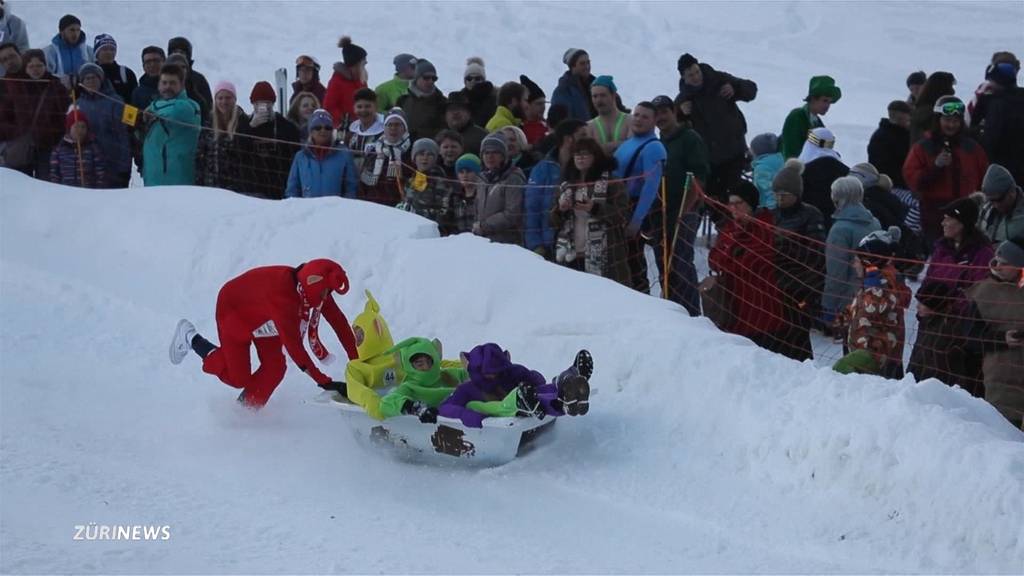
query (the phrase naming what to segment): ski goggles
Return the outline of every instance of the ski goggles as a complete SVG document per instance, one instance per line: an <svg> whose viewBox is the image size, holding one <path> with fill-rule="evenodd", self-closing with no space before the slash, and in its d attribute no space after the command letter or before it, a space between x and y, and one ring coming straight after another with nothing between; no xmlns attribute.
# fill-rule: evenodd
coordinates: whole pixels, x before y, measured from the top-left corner
<svg viewBox="0 0 1024 576"><path fill-rule="evenodd" d="M300 55L296 60L295 64L296 68L309 67L317 70L321 69L319 63L313 58L307 55Z"/></svg>
<svg viewBox="0 0 1024 576"><path fill-rule="evenodd" d="M965 106L963 102L958 100L953 101L948 101L940 104L936 104L933 110L936 114L947 117L954 116L964 116L965 110Z"/></svg>

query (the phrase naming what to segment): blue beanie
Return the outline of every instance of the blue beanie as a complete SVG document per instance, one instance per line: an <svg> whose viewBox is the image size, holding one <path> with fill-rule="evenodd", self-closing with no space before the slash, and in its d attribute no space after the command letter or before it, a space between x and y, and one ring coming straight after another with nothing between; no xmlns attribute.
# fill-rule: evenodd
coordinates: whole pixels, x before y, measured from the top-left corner
<svg viewBox="0 0 1024 576"><path fill-rule="evenodd" d="M116 52L117 44L114 38L108 34L100 34L95 37L94 42L94 52L98 52L100 49L108 46L114 48Z"/></svg>
<svg viewBox="0 0 1024 576"><path fill-rule="evenodd" d="M470 171L476 174L480 174L482 170L482 166L480 158L474 154L470 153L466 153L458 158L455 164L455 169L456 173L466 170Z"/></svg>
<svg viewBox="0 0 1024 576"><path fill-rule="evenodd" d="M328 126L332 128L334 127L333 119L330 113L323 109L317 109L312 114L308 122L308 126L311 131L314 127L321 126Z"/></svg>
<svg viewBox="0 0 1024 576"><path fill-rule="evenodd" d="M592 86L601 86L605 87L613 93L617 93L617 88L613 80L613 77L608 75L599 76L593 81Z"/></svg>

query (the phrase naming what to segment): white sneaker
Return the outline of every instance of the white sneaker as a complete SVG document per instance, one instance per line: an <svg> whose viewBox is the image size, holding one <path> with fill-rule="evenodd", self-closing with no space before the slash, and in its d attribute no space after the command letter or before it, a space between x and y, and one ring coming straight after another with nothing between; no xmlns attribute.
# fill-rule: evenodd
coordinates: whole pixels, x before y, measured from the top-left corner
<svg viewBox="0 0 1024 576"><path fill-rule="evenodd" d="M177 325L174 336L169 349L169 357L172 364L180 364L191 348L191 343L192 339L197 333L193 324L185 319L181 319Z"/></svg>

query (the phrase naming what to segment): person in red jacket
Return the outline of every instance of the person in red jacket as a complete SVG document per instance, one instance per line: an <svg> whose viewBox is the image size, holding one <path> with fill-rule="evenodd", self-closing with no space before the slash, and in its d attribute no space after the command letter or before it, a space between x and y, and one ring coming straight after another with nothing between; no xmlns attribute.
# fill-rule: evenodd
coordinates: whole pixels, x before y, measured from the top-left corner
<svg viewBox="0 0 1024 576"><path fill-rule="evenodd" d="M354 95L359 89L367 87L367 76L366 67L367 53L365 49L352 43L351 38L344 35L339 41L338 46L342 49L343 61L334 63L334 72L329 82L323 102L323 108L327 110L335 120L335 127L344 129L355 117L354 105L355 101Z"/></svg>
<svg viewBox="0 0 1024 576"><path fill-rule="evenodd" d="M906 183L919 200L923 232L929 247L942 236L941 224L943 207L960 198L965 197L979 190L989 162L983 147L966 134L964 123L964 103L954 96L944 96L938 99L934 107L934 117L931 131L913 146L903 166L903 173Z"/></svg>
<svg viewBox="0 0 1024 576"><path fill-rule="evenodd" d="M216 316L220 346L215 346L198 333L192 323L184 319L179 322L170 349L170 361L179 365L190 348L203 359L203 371L216 376L227 385L242 389L239 402L256 409L265 405L285 374L286 364L282 346L298 367L312 378L321 388L347 394L345 383L334 381L316 367L304 347L302 340L305 334L314 354L321 363L328 364L334 359L319 340L317 328L322 313L339 337L350 360L358 359L355 339L349 323L331 295L332 291L345 295L349 288L347 275L340 265L328 259L316 259L294 268L289 266L270 266L254 268L227 282L218 293ZM251 368L250 346L255 346L260 365L254 373Z"/></svg>
<svg viewBox="0 0 1024 576"><path fill-rule="evenodd" d="M774 219L771 212L764 210L757 211L760 193L752 183L740 179L728 192L730 218L721 230L718 240L709 255L709 267L720 274L719 282L723 282L731 298L731 315L727 331L747 337L763 348L776 351L784 342L782 332L786 326L783 320L782 298L775 277Z"/></svg>

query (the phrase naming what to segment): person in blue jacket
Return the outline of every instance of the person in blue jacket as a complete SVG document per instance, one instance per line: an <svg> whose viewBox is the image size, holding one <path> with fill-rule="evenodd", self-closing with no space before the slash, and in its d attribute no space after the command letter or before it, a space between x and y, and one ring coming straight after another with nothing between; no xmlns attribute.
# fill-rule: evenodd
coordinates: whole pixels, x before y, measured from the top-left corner
<svg viewBox="0 0 1024 576"><path fill-rule="evenodd" d="M201 125L200 109L198 104L187 96L184 88L185 70L175 64L165 64L161 70L159 85L159 99L153 101L143 114L147 126L143 149L143 177L145 186L172 185L192 185L195 181L195 157Z"/></svg>
<svg viewBox="0 0 1024 576"><path fill-rule="evenodd" d="M627 255L630 267L633 289L646 293L650 290L643 244L650 244L654 249L660 274L663 263L661 239L662 207L654 204L659 195L663 168L668 152L655 134L656 112L654 105L647 100L637 104L632 113L631 120L632 136L620 144L615 153L617 164L615 177L625 179L632 208L632 215L626 230Z"/></svg>
<svg viewBox="0 0 1024 576"><path fill-rule="evenodd" d="M576 139L586 135L586 123L580 120L569 119L557 124L553 134L553 148L530 172L524 202L526 231L525 232L525 247L548 259L552 259L556 232L550 223L550 214L563 179L562 168L572 160L572 147Z"/></svg>
<svg viewBox="0 0 1024 576"><path fill-rule="evenodd" d="M106 183L108 188L126 188L129 184L132 166L132 145L127 126L121 121L124 108L124 103L105 76L104 70L96 63L86 63L79 69L78 74L83 89L78 90L78 107L86 116L93 134L107 164L107 174Z"/></svg>
<svg viewBox="0 0 1024 576"><path fill-rule="evenodd" d="M595 78L590 72L591 67L589 54L584 50L576 48L570 48L564 54L563 61L569 68L559 80L551 100L551 108L560 107L565 109L567 113L566 118L579 120L588 121L597 115L590 98L590 88Z"/></svg>
<svg viewBox="0 0 1024 576"><path fill-rule="evenodd" d="M357 189L357 173L352 154L347 148L332 148L334 121L330 113L322 109L313 111L308 124L309 134L308 141L294 157L288 178L285 197L290 198L310 198L332 196L342 196L348 198L355 198Z"/></svg>
<svg viewBox="0 0 1024 576"><path fill-rule="evenodd" d="M93 51L87 42L86 34L82 31L80 19L68 13L59 20L59 33L52 38L51 43L43 48L46 59L47 69L70 87L71 77L75 75L83 64L94 61Z"/></svg>

